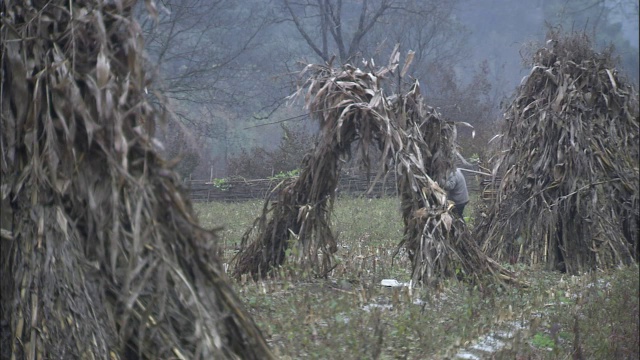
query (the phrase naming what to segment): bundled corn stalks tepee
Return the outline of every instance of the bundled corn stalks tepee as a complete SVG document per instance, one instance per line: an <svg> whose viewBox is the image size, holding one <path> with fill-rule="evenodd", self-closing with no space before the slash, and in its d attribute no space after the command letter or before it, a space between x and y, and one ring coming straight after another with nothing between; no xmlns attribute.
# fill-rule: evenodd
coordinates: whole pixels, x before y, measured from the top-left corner
<svg viewBox="0 0 640 360"><path fill-rule="evenodd" d="M343 159L349 156L354 142L358 142L363 159L368 159L371 146L385 147L392 131L389 117L387 116L377 78L347 65L344 70L336 70L328 66L310 65L304 70L314 73L308 82L307 106L321 126L319 139L315 147L303 160L299 176L288 183L281 184L276 202L266 201L262 215L243 237L243 248L236 258L235 272L237 276L248 273L258 276L266 276L274 268L282 264L292 236L298 248L297 254L300 263L314 270L317 275L326 275L331 269L331 255L337 250L336 241L330 227L330 216ZM377 97L372 97L377 91Z"/></svg>
<svg viewBox="0 0 640 360"><path fill-rule="evenodd" d="M348 65L340 69L311 64L304 70L312 72L309 79L297 94L302 94L306 89L306 105L321 127L318 144L303 162L300 177L284 186L275 203L266 202L262 215L243 238L244 247L236 260L236 275L246 274L265 275L285 260L286 248L297 245L302 262L309 261L316 273L325 274L331 269L331 255L337 247L328 222L339 174L341 158L348 156L353 143L360 151L367 167L371 148L376 146L383 159L376 180L388 171L388 164L397 164L405 225L405 237L401 244L406 246L412 259L414 279L431 282L445 276L453 276L463 273L473 276L487 272L513 279L511 275L483 255L464 229L463 222L452 217L445 192L437 185L452 170L455 151L455 128L452 123L442 120L436 112L423 106L417 82L407 95L386 97L380 85L384 76L397 68L398 52L393 53L389 65L377 71L366 72ZM290 235L294 235L295 244L291 244ZM318 252L322 258L322 264L318 259ZM402 72L410 64L408 60Z"/></svg>
<svg viewBox="0 0 640 360"><path fill-rule="evenodd" d="M142 358L151 359L272 358L263 337L230 288L215 254L215 234L200 228L177 176L158 155L151 138L158 114L145 100L146 79L143 64L140 29L131 15L135 1L2 1L1 62L1 103L2 238L0 296L2 336L0 358L95 359Z"/></svg>
<svg viewBox="0 0 640 360"><path fill-rule="evenodd" d="M589 39L584 35L564 36L552 30L547 45L535 52L531 73L519 88L514 101L507 109L500 155L495 163L494 173L502 179L498 189L498 196L479 228L479 238L484 240L484 249L497 259L542 264L549 268L573 273L637 262L640 217L639 206L639 143L638 94L617 72L610 52L598 53L592 50Z"/></svg>
<svg viewBox="0 0 640 360"><path fill-rule="evenodd" d="M456 155L455 143L456 137L456 127L442 118L434 109L424 105L417 82L406 95L395 99L392 103L397 122L401 126L398 130L402 142L394 155L398 176L398 187L401 198L401 211L405 226L403 239L398 248L405 246L412 262L412 279L433 285L443 278L455 277L470 280L485 280L524 285L510 272L482 253L461 219L450 212L453 204L447 200L446 193L439 185L453 168L454 159Z"/></svg>

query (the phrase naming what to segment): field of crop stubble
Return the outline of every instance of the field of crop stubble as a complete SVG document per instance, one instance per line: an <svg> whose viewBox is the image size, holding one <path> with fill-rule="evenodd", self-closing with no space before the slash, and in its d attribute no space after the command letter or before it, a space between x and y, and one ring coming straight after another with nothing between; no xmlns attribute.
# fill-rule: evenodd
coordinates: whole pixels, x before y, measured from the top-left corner
<svg viewBox="0 0 640 360"><path fill-rule="evenodd" d="M392 257L403 234L398 198L371 199L343 198L336 200L333 227L339 239L338 264L327 279L318 279L304 273L288 262L280 270L280 279L254 282L246 279L233 282L234 287L277 355L284 359L456 359L504 358L509 359L636 359L639 355L639 276L637 267L573 276L518 265L508 265L531 284L529 289L503 288L483 292L471 285L454 281L445 282L438 290L408 285L410 262L402 251ZM224 261L228 263L235 253L241 237L262 209L262 200L242 203L200 203L195 205L201 224L208 228L223 226L219 232ZM394 279L401 283L394 287L380 286L383 279ZM473 214L473 199L464 214Z"/></svg>

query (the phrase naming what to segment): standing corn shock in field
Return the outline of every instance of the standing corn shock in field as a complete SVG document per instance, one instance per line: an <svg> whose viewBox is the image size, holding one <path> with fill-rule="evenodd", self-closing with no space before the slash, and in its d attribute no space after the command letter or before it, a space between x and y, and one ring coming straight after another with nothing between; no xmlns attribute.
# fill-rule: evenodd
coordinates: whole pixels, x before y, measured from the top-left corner
<svg viewBox="0 0 640 360"><path fill-rule="evenodd" d="M486 252L497 259L539 264L546 268L576 274L597 269L603 269L638 263L640 255L640 169L640 134L638 92L617 70L611 49L596 53L585 33L564 35L557 31L550 31L547 42L533 52L531 71L517 91L513 101L506 109L500 151L493 164L493 173L501 179L494 202L476 230Z"/></svg>
<svg viewBox="0 0 640 360"><path fill-rule="evenodd" d="M398 248L406 246L412 261L412 278L431 285L446 277L455 277L462 273L472 279L487 277L500 281L515 281L513 275L481 253L461 220L450 215L445 191L432 178L443 178L454 169L453 162L456 153L454 123L445 120L432 108L424 105L419 85L416 81L407 93L391 97L386 97L380 83L386 76L393 75L398 65L399 55L396 48L388 65L379 69L360 70L348 64L337 69L327 65L309 64L302 73L310 75L295 95L305 94L305 105L320 126L318 143L303 161L299 177L285 184L275 203L266 202L261 215L243 237L242 248L234 260L236 277L248 273L256 277L269 275L286 260L288 248L295 247L296 261L312 269L316 276L327 276L332 268L332 255L338 248L329 223L340 167L340 159L349 154L352 144L358 144L365 167L370 165L370 147L375 146L381 150L381 166L374 182L387 173L391 164L396 167L405 231ZM410 62L410 56L402 72Z"/></svg>
<svg viewBox="0 0 640 360"><path fill-rule="evenodd" d="M216 253L217 234L201 228L177 174L160 156L152 138L156 122L161 115L148 101L145 91L151 85L145 71L140 27L132 17L135 1L53 0L45 1L2 1L0 121L2 212L1 217L2 237L0 293L1 329L0 357L22 359L266 359L273 358L262 335L231 289ZM146 1L151 10L156 9L151 1Z"/></svg>
<svg viewBox="0 0 640 360"><path fill-rule="evenodd" d="M465 178L460 169L456 167L456 170L450 173L446 180L444 188L447 192L449 200L453 201L455 205L454 206L453 212L463 219L464 219L463 213L465 207L469 201L469 196Z"/></svg>

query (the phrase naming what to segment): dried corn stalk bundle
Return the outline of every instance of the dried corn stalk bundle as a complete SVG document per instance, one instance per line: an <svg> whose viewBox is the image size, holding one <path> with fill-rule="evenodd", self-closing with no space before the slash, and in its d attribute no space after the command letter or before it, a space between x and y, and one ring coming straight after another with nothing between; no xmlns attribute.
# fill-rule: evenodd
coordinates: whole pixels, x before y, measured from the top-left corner
<svg viewBox="0 0 640 360"><path fill-rule="evenodd" d="M638 95L615 70L611 52L597 53L591 48L590 40L584 35L565 35L551 31L548 43L534 54L532 71L519 88L514 100L506 111L502 152L494 164L494 172L502 179L498 191L498 196L479 228L479 238L484 240L483 248L497 259L531 263L573 273L637 262L640 217L638 200L639 150Z"/></svg>
<svg viewBox="0 0 640 360"><path fill-rule="evenodd" d="M299 96L306 88L306 105L320 125L320 135L316 146L303 160L298 178L286 184L281 184L277 201L272 203L267 199L262 215L243 237L241 251L235 258L235 276L250 273L255 276L267 276L270 270L284 262L291 235L296 238L298 262L311 269L318 275L326 275L331 268L331 256L336 250L336 241L330 227L330 217L343 158L349 156L353 145L356 141L366 164L371 146L377 144L380 149L391 150L385 143L392 133L390 120L387 114L378 79L375 75L354 68L348 65L339 70L323 65L309 65L302 73L311 72L311 77L295 96Z"/></svg>
<svg viewBox="0 0 640 360"><path fill-rule="evenodd" d="M141 30L131 16L135 1L71 1L2 2L1 116L2 226L1 280L2 358L95 358L99 359L138 358L158 359L263 358L272 357L258 329L233 293L215 254L215 234L200 228L179 178L158 155L151 135L159 115L145 100L145 88L148 84L143 67Z"/></svg>
<svg viewBox="0 0 640 360"><path fill-rule="evenodd" d="M336 243L329 226L329 221L342 158L349 155L352 144L356 144L367 167L371 148L375 146L383 160L377 179L388 170L389 158L396 162L400 176L399 187L402 194L403 212L406 227L404 240L399 246L406 245L412 256L415 279L429 281L463 272L473 276L479 271L494 270L500 274L499 266L489 265L489 261L467 235L462 241L464 225L461 221L455 222L450 214L445 192L430 178L444 179L452 167L455 150L455 126L451 123L441 120L436 113L422 104L417 83L407 96L386 98L380 83L386 74L396 69L399 57L396 50L392 56L389 65L376 71L366 72L348 65L338 69L322 65L308 65L302 73L311 72L308 80L294 96L305 94L306 105L320 125L321 130L317 145L304 161L299 178L284 186L275 203L266 202L261 216L243 238L243 249L236 259L236 276L249 273L255 276L263 276L285 261L285 255L290 243L290 235L294 235L300 262L310 264L318 274L325 275L331 268L331 255L336 249Z"/></svg>
<svg viewBox="0 0 640 360"><path fill-rule="evenodd" d="M440 279L455 277L470 280L483 280L518 283L514 275L483 254L461 219L453 216L450 212L452 205L447 199L446 192L440 187L435 179L442 183L453 167L455 154L455 125L445 120L433 109L423 104L417 82L406 95L396 99L392 105L398 123L404 127L399 130L402 142L395 154L395 161L398 175L398 188L401 198L401 211L405 227L403 240L399 244L398 249L404 246L407 250L412 263L412 280L432 285L437 284Z"/></svg>
<svg viewBox="0 0 640 360"><path fill-rule="evenodd" d="M281 183L274 191L278 196L278 201L272 202L268 199L265 203L262 214L247 231L243 236L241 250L234 259L235 266L234 273L236 277L246 274L252 274L255 278L266 276L285 261L286 250L291 247L291 236L299 241L293 246L299 246L297 260L303 265L326 274L331 264L331 256L336 250L336 242L329 226L330 212L334 199L333 191L337 185L339 169L337 160L331 153L323 157L306 156L302 164L302 171L297 179Z"/></svg>

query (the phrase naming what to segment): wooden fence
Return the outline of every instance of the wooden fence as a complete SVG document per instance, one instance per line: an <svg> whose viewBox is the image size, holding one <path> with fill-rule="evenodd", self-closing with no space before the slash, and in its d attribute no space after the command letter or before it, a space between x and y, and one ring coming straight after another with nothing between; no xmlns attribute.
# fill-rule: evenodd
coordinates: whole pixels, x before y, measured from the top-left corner
<svg viewBox="0 0 640 360"><path fill-rule="evenodd" d="M239 202L258 199L265 199L283 179L231 179L223 181L195 180L185 180L190 193L191 200L195 202ZM364 175L348 175L344 174L340 177L337 192L338 197L347 196L355 197L364 196L375 198L386 196L396 196L396 181L395 174L390 173L384 182L380 179L374 186L371 192L367 195L371 183L375 177L374 173L369 179ZM476 176L465 173L465 177L469 191L481 191L480 183Z"/></svg>

